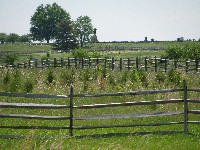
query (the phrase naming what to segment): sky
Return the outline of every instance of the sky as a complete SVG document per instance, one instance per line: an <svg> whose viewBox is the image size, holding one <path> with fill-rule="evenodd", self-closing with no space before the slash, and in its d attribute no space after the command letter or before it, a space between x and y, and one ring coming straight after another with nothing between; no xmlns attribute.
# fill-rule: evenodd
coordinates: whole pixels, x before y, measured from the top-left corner
<svg viewBox="0 0 200 150"><path fill-rule="evenodd" d="M65 10L70 13L72 20L76 20L80 16L88 15L92 19L92 23L95 28L97 28L97 36L99 41L143 41L147 37L149 41L152 37L156 41L175 40L180 37L184 37L184 39L194 39L198 40L200 37L200 0L0 0L0 32L7 33L7 34L14 33L21 35L28 34L31 26L30 24L30 20L39 5L44 4L51 4L55 2Z"/></svg>

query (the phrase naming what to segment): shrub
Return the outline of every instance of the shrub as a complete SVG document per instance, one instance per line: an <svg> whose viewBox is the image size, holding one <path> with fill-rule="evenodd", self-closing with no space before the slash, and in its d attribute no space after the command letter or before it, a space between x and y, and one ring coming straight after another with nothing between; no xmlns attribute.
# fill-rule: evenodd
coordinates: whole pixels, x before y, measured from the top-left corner
<svg viewBox="0 0 200 150"><path fill-rule="evenodd" d="M128 80L128 71L124 71L121 78L121 84L125 84Z"/></svg>
<svg viewBox="0 0 200 150"><path fill-rule="evenodd" d="M72 56L75 58L89 58L89 52L85 51L87 50L81 49L76 49L72 51Z"/></svg>
<svg viewBox="0 0 200 150"><path fill-rule="evenodd" d="M16 54L6 54L3 58L3 63L5 63L7 65L14 65L15 61L19 59L18 58Z"/></svg>
<svg viewBox="0 0 200 150"><path fill-rule="evenodd" d="M160 83L163 83L165 81L166 77L164 73L162 72L158 72L155 76L155 80Z"/></svg>
<svg viewBox="0 0 200 150"><path fill-rule="evenodd" d="M8 70L4 78L3 79L3 84L7 84L6 85L10 83L11 79L11 77L9 72Z"/></svg>
<svg viewBox="0 0 200 150"><path fill-rule="evenodd" d="M147 87L148 85L147 79L147 75L146 72L145 72L141 70L139 70L138 73L139 78L143 85Z"/></svg>
<svg viewBox="0 0 200 150"><path fill-rule="evenodd" d="M10 85L10 92L15 92L20 91L21 87L21 72L20 74L19 70L16 69L12 77L12 79Z"/></svg>
<svg viewBox="0 0 200 150"><path fill-rule="evenodd" d="M24 84L24 90L23 88L24 92L29 93L31 93L32 92L34 87L33 82L27 79Z"/></svg>
<svg viewBox="0 0 200 150"><path fill-rule="evenodd" d="M171 69L168 73L168 78L169 82L173 83L177 86L180 85L181 81L181 73L173 69Z"/></svg>
<svg viewBox="0 0 200 150"><path fill-rule="evenodd" d="M47 79L46 79L48 84L53 83L53 82L55 78L53 70L52 69L50 70L49 71L47 75Z"/></svg>
<svg viewBox="0 0 200 150"><path fill-rule="evenodd" d="M62 72L60 78L61 78L61 82L67 85L69 85L73 83L74 83L75 77L75 73L74 68L70 68L72 69L67 69Z"/></svg>
<svg viewBox="0 0 200 150"><path fill-rule="evenodd" d="M138 82L139 78L138 73L134 68L133 71L131 73L130 78L132 83Z"/></svg>

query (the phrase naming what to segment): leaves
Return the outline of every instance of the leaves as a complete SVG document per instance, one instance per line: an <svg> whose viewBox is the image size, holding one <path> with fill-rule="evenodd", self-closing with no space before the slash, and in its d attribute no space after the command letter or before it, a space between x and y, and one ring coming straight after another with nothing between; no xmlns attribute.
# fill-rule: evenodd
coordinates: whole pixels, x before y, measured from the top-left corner
<svg viewBox="0 0 200 150"><path fill-rule="evenodd" d="M53 5L47 4L45 7L43 4L39 6L34 14L31 18L31 26L30 31L33 37L33 40L36 40L41 41L46 40L48 44L49 40L50 40L55 38L56 34L56 28L57 24L63 20L68 20L71 18L69 13L68 13L63 9L55 3L51 4Z"/></svg>

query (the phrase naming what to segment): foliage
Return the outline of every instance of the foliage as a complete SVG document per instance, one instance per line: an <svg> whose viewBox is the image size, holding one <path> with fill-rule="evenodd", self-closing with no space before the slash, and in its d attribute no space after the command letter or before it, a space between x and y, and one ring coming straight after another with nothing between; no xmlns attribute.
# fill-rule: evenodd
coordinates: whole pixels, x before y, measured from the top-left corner
<svg viewBox="0 0 200 150"><path fill-rule="evenodd" d="M24 83L24 92L29 93L31 93L32 92L34 87L34 83L29 79L27 79Z"/></svg>
<svg viewBox="0 0 200 150"><path fill-rule="evenodd" d="M10 85L9 91L12 92L17 92L21 90L22 80L21 72L20 71L16 69L12 75Z"/></svg>
<svg viewBox="0 0 200 150"><path fill-rule="evenodd" d="M11 79L11 77L9 71L7 71L5 76L3 78L3 84L7 84L6 85L10 83Z"/></svg>
<svg viewBox="0 0 200 150"><path fill-rule="evenodd" d="M81 48L77 49L76 49L72 51L72 56L75 58L89 58L89 52L88 52L84 49L79 49Z"/></svg>
<svg viewBox="0 0 200 150"><path fill-rule="evenodd" d="M74 25L72 21L68 20L62 20L57 26L57 30L56 30L57 32L55 38L56 40L54 46L57 49L66 51L70 51L76 48L78 48L78 42L76 33L74 29Z"/></svg>
<svg viewBox="0 0 200 150"><path fill-rule="evenodd" d="M47 80L46 78L48 84L54 83L53 82L55 78L53 69L50 69L48 72L47 76Z"/></svg>
<svg viewBox="0 0 200 150"><path fill-rule="evenodd" d="M155 79L160 85L160 83L164 83L164 82L166 78L166 77L165 73L161 72L159 72L155 75Z"/></svg>
<svg viewBox="0 0 200 150"><path fill-rule="evenodd" d="M192 59L192 60L196 59L200 59L200 47L197 43L193 42L186 42L181 45L175 45L169 46L166 50L166 54L169 59Z"/></svg>
<svg viewBox="0 0 200 150"><path fill-rule="evenodd" d="M5 33L0 33L0 42L3 41L1 42L5 42L7 38L7 34Z"/></svg>
<svg viewBox="0 0 200 150"><path fill-rule="evenodd" d="M176 86L179 86L181 82L182 78L181 77L181 73L173 69L172 68L169 72L168 70L167 76L168 74L168 81Z"/></svg>
<svg viewBox="0 0 200 150"><path fill-rule="evenodd" d="M81 42L81 47L83 47L83 44L86 42L90 42L90 40L89 35L93 33L93 27L91 22L93 21L87 16L81 16L79 17L78 17L75 23L75 27L77 32L79 36L80 44Z"/></svg>
<svg viewBox="0 0 200 150"><path fill-rule="evenodd" d="M1 61L7 65L14 65L14 63L17 59L18 61L18 56L15 54L7 54L3 57L3 61Z"/></svg>
<svg viewBox="0 0 200 150"><path fill-rule="evenodd" d="M25 34L27 35L23 35L19 37L19 42L26 43L28 42L29 44L31 42L31 38L30 34Z"/></svg>
<svg viewBox="0 0 200 150"><path fill-rule="evenodd" d="M139 80L141 81L143 85L147 87L148 85L147 77L147 73L141 70L139 70L138 73Z"/></svg>
<svg viewBox="0 0 200 150"><path fill-rule="evenodd" d="M15 33L11 33L7 36L6 41L6 42L13 43L17 42L18 40L19 42L19 35Z"/></svg>
<svg viewBox="0 0 200 150"><path fill-rule="evenodd" d="M74 83L75 79L75 72L74 68L70 68L72 69L65 69L65 70L61 72L60 79L61 77L61 82L68 86L73 83Z"/></svg>
<svg viewBox="0 0 200 150"><path fill-rule="evenodd" d="M31 18L31 26L30 31L34 41L35 40L41 41L46 40L48 44L50 40L55 38L56 34L56 29L57 23L60 23L62 19L63 20L69 20L70 18L70 14L68 13L63 9L55 3L51 4L53 5L47 4L45 7L43 4L37 7L36 11L32 17Z"/></svg>

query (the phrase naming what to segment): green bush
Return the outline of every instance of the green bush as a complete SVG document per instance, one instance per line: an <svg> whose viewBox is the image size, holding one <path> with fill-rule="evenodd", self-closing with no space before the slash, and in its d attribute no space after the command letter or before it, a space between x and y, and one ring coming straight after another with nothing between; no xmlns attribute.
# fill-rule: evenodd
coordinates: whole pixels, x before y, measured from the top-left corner
<svg viewBox="0 0 200 150"><path fill-rule="evenodd" d="M14 65L15 61L18 60L18 56L15 54L6 54L3 58L3 63L5 63L7 65Z"/></svg>
<svg viewBox="0 0 200 150"><path fill-rule="evenodd" d="M50 69L47 75L47 79L46 79L48 84L53 83L53 82L55 79L55 78L54 74L53 69Z"/></svg>
<svg viewBox="0 0 200 150"><path fill-rule="evenodd" d="M181 80L181 73L173 69L172 69L168 72L167 76L168 74L168 78L169 82L177 86L179 86L181 82L182 78Z"/></svg>
<svg viewBox="0 0 200 150"><path fill-rule="evenodd" d="M164 83L166 78L165 74L162 72L158 72L155 76L155 80L160 83Z"/></svg>
<svg viewBox="0 0 200 150"><path fill-rule="evenodd" d="M16 69L14 73L11 78L12 78L11 82L10 83L10 92L17 92L21 90L21 84L22 80L20 71Z"/></svg>
<svg viewBox="0 0 200 150"><path fill-rule="evenodd" d="M3 76L3 84L7 84L6 85L10 83L11 79L11 77L9 72L8 70L6 74L4 78Z"/></svg>
<svg viewBox="0 0 200 150"><path fill-rule="evenodd" d="M72 51L72 57L77 58L89 58L89 52L85 51L87 50L81 49L76 49Z"/></svg>
<svg viewBox="0 0 200 150"><path fill-rule="evenodd" d="M166 54L167 58L172 59L192 59L192 60L196 59L200 59L200 47L197 43L191 42L186 42L181 45L176 46L178 45L173 46L175 45L169 46L166 50Z"/></svg>
<svg viewBox="0 0 200 150"><path fill-rule="evenodd" d="M24 83L24 90L23 88L24 92L29 93L31 93L33 90L34 86L33 82L27 79Z"/></svg>
<svg viewBox="0 0 200 150"><path fill-rule="evenodd" d="M70 84L74 83L75 79L75 72L74 68L70 68L72 69L65 69L65 70L61 72L60 79L61 77L61 82L69 86Z"/></svg>

